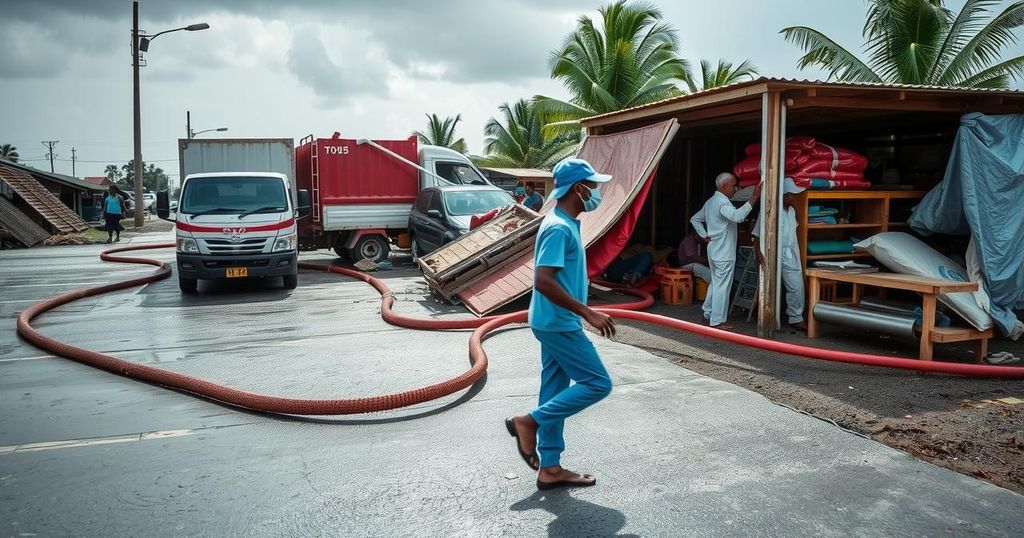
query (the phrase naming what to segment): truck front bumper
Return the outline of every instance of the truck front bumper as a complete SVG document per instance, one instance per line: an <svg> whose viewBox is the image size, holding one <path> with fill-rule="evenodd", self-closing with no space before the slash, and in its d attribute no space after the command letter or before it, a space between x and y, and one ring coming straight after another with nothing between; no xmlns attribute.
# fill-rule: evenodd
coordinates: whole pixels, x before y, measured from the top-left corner
<svg viewBox="0 0 1024 538"><path fill-rule="evenodd" d="M297 274L297 255L296 251L267 254L241 255L217 255L187 254L177 253L177 267L181 278L192 279L218 279L227 278L227 268L247 268L248 278L258 278L282 276Z"/></svg>

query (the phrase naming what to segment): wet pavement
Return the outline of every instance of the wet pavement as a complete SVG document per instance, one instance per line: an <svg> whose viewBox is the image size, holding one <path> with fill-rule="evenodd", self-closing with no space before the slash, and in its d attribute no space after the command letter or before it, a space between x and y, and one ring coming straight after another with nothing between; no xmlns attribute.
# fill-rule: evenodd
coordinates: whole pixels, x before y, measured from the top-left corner
<svg viewBox="0 0 1024 538"><path fill-rule="evenodd" d="M502 331L485 343L491 360L487 377L468 391L410 409L361 416L304 418L254 413L118 376L47 354L21 341L14 333L14 317L33 302L72 289L151 272L152 268L99 262L100 245L0 251L0 535L463 536L764 536L1023 535L1024 496L917 460L903 453L777 405L755 393L693 373L639 349L593 336L616 384L612 396L568 423L565 465L598 475L598 486L584 490L539 493L501 423L503 416L527 410L536 397L538 345L524 328ZM35 323L46 334L73 344L253 391L298 397L354 397L403 390L440 381L467 369L467 332L410 331L389 326L379 319L379 295L366 284L335 275L303 271L298 289L285 292L279 282L201 284L199 296L181 297L173 277L148 286L82 300L46 314ZM458 315L458 310L432 300L415 270L403 269L379 273L397 295L397 310L412 315ZM302 255L305 261L333 261L322 252ZM172 261L171 251L153 251L144 255ZM168 239L162 235L133 237L133 242Z"/></svg>

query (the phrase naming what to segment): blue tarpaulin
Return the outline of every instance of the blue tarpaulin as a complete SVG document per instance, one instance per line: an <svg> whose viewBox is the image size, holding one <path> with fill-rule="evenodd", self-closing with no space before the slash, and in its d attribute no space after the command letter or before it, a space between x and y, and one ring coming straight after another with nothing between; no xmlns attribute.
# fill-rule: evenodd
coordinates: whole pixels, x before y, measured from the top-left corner
<svg viewBox="0 0 1024 538"><path fill-rule="evenodd" d="M978 248L985 289L991 298L990 314L1004 334L1010 334L1019 323L1012 309L1024 308L1024 114L990 115L971 113L961 117L961 121L943 181L926 195L910 217L910 225L921 234L938 233L954 235L971 235Z"/></svg>

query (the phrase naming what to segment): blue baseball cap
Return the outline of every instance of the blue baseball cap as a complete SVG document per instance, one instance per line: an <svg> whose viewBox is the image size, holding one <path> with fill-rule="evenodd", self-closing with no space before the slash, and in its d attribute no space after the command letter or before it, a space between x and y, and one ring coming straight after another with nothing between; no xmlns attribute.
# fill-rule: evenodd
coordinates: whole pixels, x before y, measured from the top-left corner
<svg viewBox="0 0 1024 538"><path fill-rule="evenodd" d="M612 175L602 174L598 174L590 164L586 160L575 158L567 158L555 165L552 172L554 179L554 189L551 196L556 199L562 198L574 184L583 181L590 181L598 183L603 183L612 179Z"/></svg>

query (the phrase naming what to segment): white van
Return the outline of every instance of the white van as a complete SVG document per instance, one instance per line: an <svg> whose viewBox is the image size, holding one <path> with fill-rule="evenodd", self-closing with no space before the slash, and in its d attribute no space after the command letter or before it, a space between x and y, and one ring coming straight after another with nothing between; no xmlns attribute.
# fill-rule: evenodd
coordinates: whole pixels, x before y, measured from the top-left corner
<svg viewBox="0 0 1024 538"><path fill-rule="evenodd" d="M297 220L309 214L308 192L292 193L289 179L285 174L265 172L218 172L187 175L183 183L175 216L177 265L180 290L184 293L195 293L198 280L217 279L283 277L285 289L294 289L297 284ZM163 219L168 215L166 193L161 193L158 209ZM292 199L299 199L298 207L293 206Z"/></svg>

